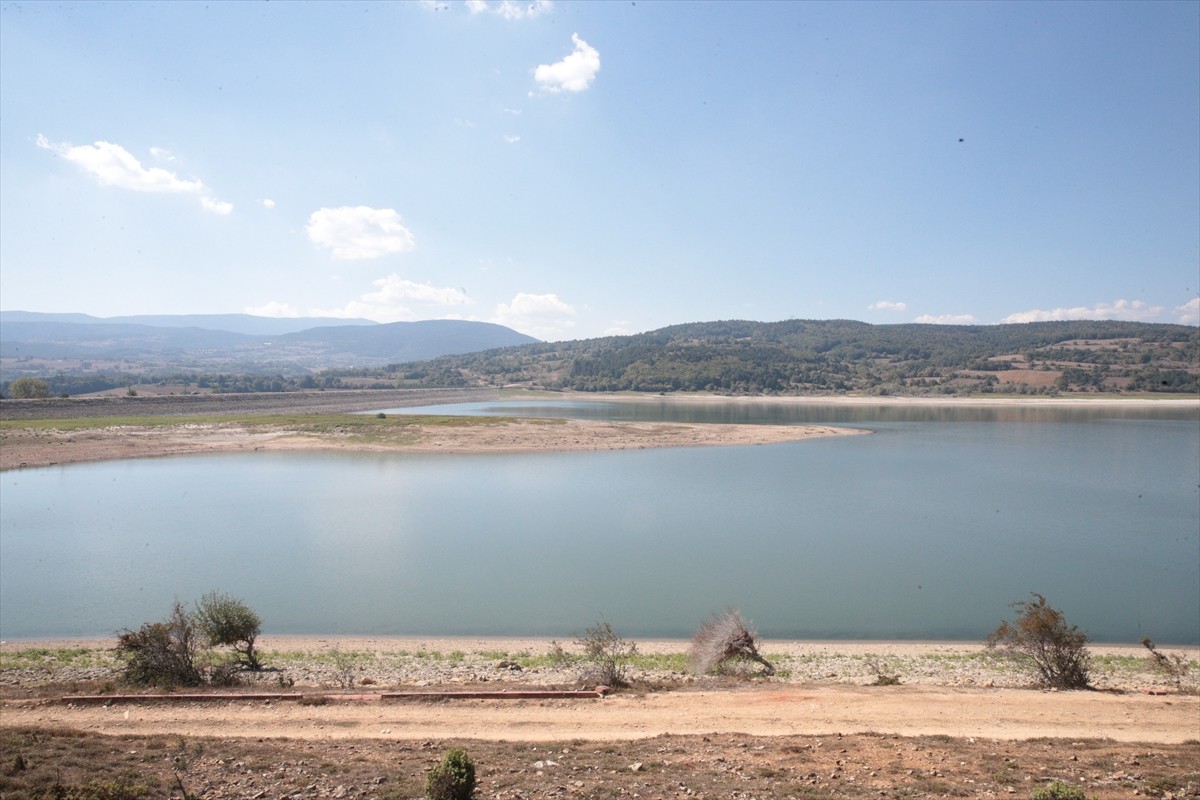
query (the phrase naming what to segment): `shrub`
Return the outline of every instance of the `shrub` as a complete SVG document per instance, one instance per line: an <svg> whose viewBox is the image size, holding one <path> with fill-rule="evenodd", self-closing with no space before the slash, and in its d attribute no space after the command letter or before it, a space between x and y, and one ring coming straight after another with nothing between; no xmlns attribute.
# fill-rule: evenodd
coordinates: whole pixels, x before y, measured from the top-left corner
<svg viewBox="0 0 1200 800"><path fill-rule="evenodd" d="M197 627L204 636L209 646L231 646L235 654L235 666L256 671L263 668L254 647L255 641L261 630L261 621L258 615L242 601L214 590L203 596L197 603L193 616Z"/></svg>
<svg viewBox="0 0 1200 800"><path fill-rule="evenodd" d="M1090 658L1086 645L1088 637L1075 626L1068 626L1062 613L1050 606L1041 594L1031 593L1034 600L1013 602L1012 607L1020 612L1013 623L1005 621L988 637L987 646L993 649L998 648L1035 670L1042 684L1053 688L1066 689L1088 689L1090 678L1089 666Z"/></svg>
<svg viewBox="0 0 1200 800"><path fill-rule="evenodd" d="M1087 800L1085 793L1078 788L1059 781L1056 781L1046 786L1035 790L1032 795L1032 800Z"/></svg>
<svg viewBox="0 0 1200 800"><path fill-rule="evenodd" d="M8 389L10 397L14 399L41 399L50 397L50 388L48 383L42 379L27 377L22 377L10 382Z"/></svg>
<svg viewBox="0 0 1200 800"><path fill-rule="evenodd" d="M192 620L180 602L176 600L171 616L165 622L145 623L136 631L127 630L119 635L116 650L118 655L127 659L123 674L126 681L137 685L172 686L194 686L202 683L202 677L195 663L198 636Z"/></svg>
<svg viewBox="0 0 1200 800"><path fill-rule="evenodd" d="M1190 670L1190 664L1184 655L1176 653L1164 654L1158 650L1154 642L1147 637L1141 638L1141 643L1150 653L1149 657L1150 665L1153 670L1166 676L1175 684L1176 688L1181 688L1183 680Z"/></svg>
<svg viewBox="0 0 1200 800"><path fill-rule="evenodd" d="M426 782L426 797L430 800L469 800L473 794L476 784L474 763L464 750L451 748L445 755L441 763L430 770Z"/></svg>
<svg viewBox="0 0 1200 800"><path fill-rule="evenodd" d="M698 674L706 674L717 670L732 661L752 661L764 666L766 676L774 674L776 668L759 653L756 642L757 634L750 629L737 610L731 608L706 620L692 638L690 657L693 668Z"/></svg>
<svg viewBox="0 0 1200 800"><path fill-rule="evenodd" d="M584 682L615 687L628 685L627 677L628 663L637 653L636 644L626 641L616 634L609 622L602 620L595 625L586 629L584 635L575 641L583 650L581 658L584 663L584 670L581 678Z"/></svg>

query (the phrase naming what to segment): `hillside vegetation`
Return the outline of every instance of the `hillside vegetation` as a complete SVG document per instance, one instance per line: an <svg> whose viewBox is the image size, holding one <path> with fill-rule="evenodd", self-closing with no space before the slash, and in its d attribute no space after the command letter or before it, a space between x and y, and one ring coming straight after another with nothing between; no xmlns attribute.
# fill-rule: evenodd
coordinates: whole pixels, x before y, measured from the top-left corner
<svg viewBox="0 0 1200 800"><path fill-rule="evenodd" d="M876 325L847 320L771 322L727 321L679 325L637 335L529 345L391 366L379 373L407 385L434 386L515 385L586 391L713 392L728 394L826 394L851 392L917 394L1107 392L1151 392L1194 393L1200 391L1200 331L1189 326L1109 321L1052 322L994 326Z"/></svg>

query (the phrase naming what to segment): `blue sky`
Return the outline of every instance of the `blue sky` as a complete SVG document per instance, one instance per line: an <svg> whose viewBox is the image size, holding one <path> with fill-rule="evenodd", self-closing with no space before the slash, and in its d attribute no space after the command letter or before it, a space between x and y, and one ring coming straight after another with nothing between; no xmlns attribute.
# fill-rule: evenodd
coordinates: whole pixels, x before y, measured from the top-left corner
<svg viewBox="0 0 1200 800"><path fill-rule="evenodd" d="M638 332L678 323L724 319L852 318L873 322L980 323L1081 318L1200 323L1200 2L1007 2L511 2L299 3L4 2L0 7L0 305L6 309L123 314L236 312L364 317L384 322L445 317L494 321L549 341Z"/></svg>

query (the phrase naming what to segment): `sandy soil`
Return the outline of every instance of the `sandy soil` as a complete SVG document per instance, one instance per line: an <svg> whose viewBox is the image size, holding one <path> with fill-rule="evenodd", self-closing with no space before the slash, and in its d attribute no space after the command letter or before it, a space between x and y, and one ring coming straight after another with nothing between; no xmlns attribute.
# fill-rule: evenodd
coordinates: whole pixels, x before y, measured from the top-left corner
<svg viewBox="0 0 1200 800"><path fill-rule="evenodd" d="M33 428L7 428L0 432L0 470L112 459L208 453L283 450L349 450L382 452L507 453L554 451L587 451L671 447L759 445L829 436L867 433L861 430L823 426L662 424L581 420L544 421L540 420L499 420L459 427L406 425L391 436L381 434L368 441L345 433L296 430L281 426L216 423L90 428L69 431Z"/></svg>
<svg viewBox="0 0 1200 800"><path fill-rule="evenodd" d="M362 738L413 739L469 737L515 741L625 740L671 734L739 733L770 736L874 732L907 736L936 735L1014 740L1034 737L1107 738L1117 741L1175 743L1200 738L1200 694L1171 691L1158 684L1152 694L1144 689L1154 680L1147 674L1135 674L1100 691L1052 692L1027 688L945 685L962 679L952 657L979 652L981 644L945 642L814 642L764 641L761 649L775 658L859 657L869 654L895 660L939 656L919 663L932 674L921 683L872 687L863 676L842 684L833 677L815 681L799 676L766 680L703 679L692 681L673 674L649 676L647 685L598 700L520 700L380 701L378 693L384 677L371 686L346 690L300 684L285 690L263 684L255 691L318 693L337 701L316 707L292 702L234 701L72 706L35 697L9 697L3 701L0 727L65 726L103 734L179 734L210 736L263 736L314 739ZM346 653L546 653L549 643L540 639L375 637L269 637L259 643L264 652L328 654L333 646ZM482 688L508 690L554 682L553 676L507 673ZM44 647L109 647L110 640L5 642L5 651ZM687 641L637 641L641 653L686 652ZM1093 646L1093 655L1141 655L1140 647ZM435 685L419 687L424 691L465 688L431 672ZM1191 647L1185 653L1194 660L1200 653Z"/></svg>
<svg viewBox="0 0 1200 800"><path fill-rule="evenodd" d="M408 701L347 700L314 707L292 702L248 701L242 702L86 706L5 704L2 726L69 727L102 734L178 734L209 736L262 736L307 739L364 738L415 739L468 737L516 741L627 740L670 734L742 733L769 736L876 732L900 735L941 735L998 739L1059 738L1107 738L1115 741L1178 743L1200 736L1200 700L1193 696L1120 695L1097 692L1050 693L1032 690L819 685L767 687L614 695L601 700L496 700Z"/></svg>

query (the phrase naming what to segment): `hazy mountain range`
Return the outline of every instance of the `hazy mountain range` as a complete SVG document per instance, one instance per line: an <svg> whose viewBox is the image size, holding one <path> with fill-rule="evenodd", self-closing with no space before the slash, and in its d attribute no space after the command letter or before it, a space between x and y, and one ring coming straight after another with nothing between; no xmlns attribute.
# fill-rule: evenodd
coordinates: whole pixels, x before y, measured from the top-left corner
<svg viewBox="0 0 1200 800"><path fill-rule="evenodd" d="M456 320L437 320L383 324L360 319L298 318L267 318L241 314L215 315L155 315L100 318L82 314L50 314L4 310L0 314L0 361L7 380L20 375L63 372L183 370L293 374L317 370L373 367L537 342L534 338L497 324Z"/></svg>
<svg viewBox="0 0 1200 800"><path fill-rule="evenodd" d="M285 391L296 387L403 386L451 387L516 385L588 391L703 391L738 394L882 393L929 394L1100 392L1153 392L1194 393L1200 390L1200 329L1190 326L1111 321L1048 322L989 326L875 325L849 320L723 321L682 324L635 335L547 343L491 323L445 320L380 324L366 320L265 318L239 314L96 318L81 314L46 314L0 311L0 382L25 376L50 378L54 392L71 395L141 383L190 384L219 391Z"/></svg>

